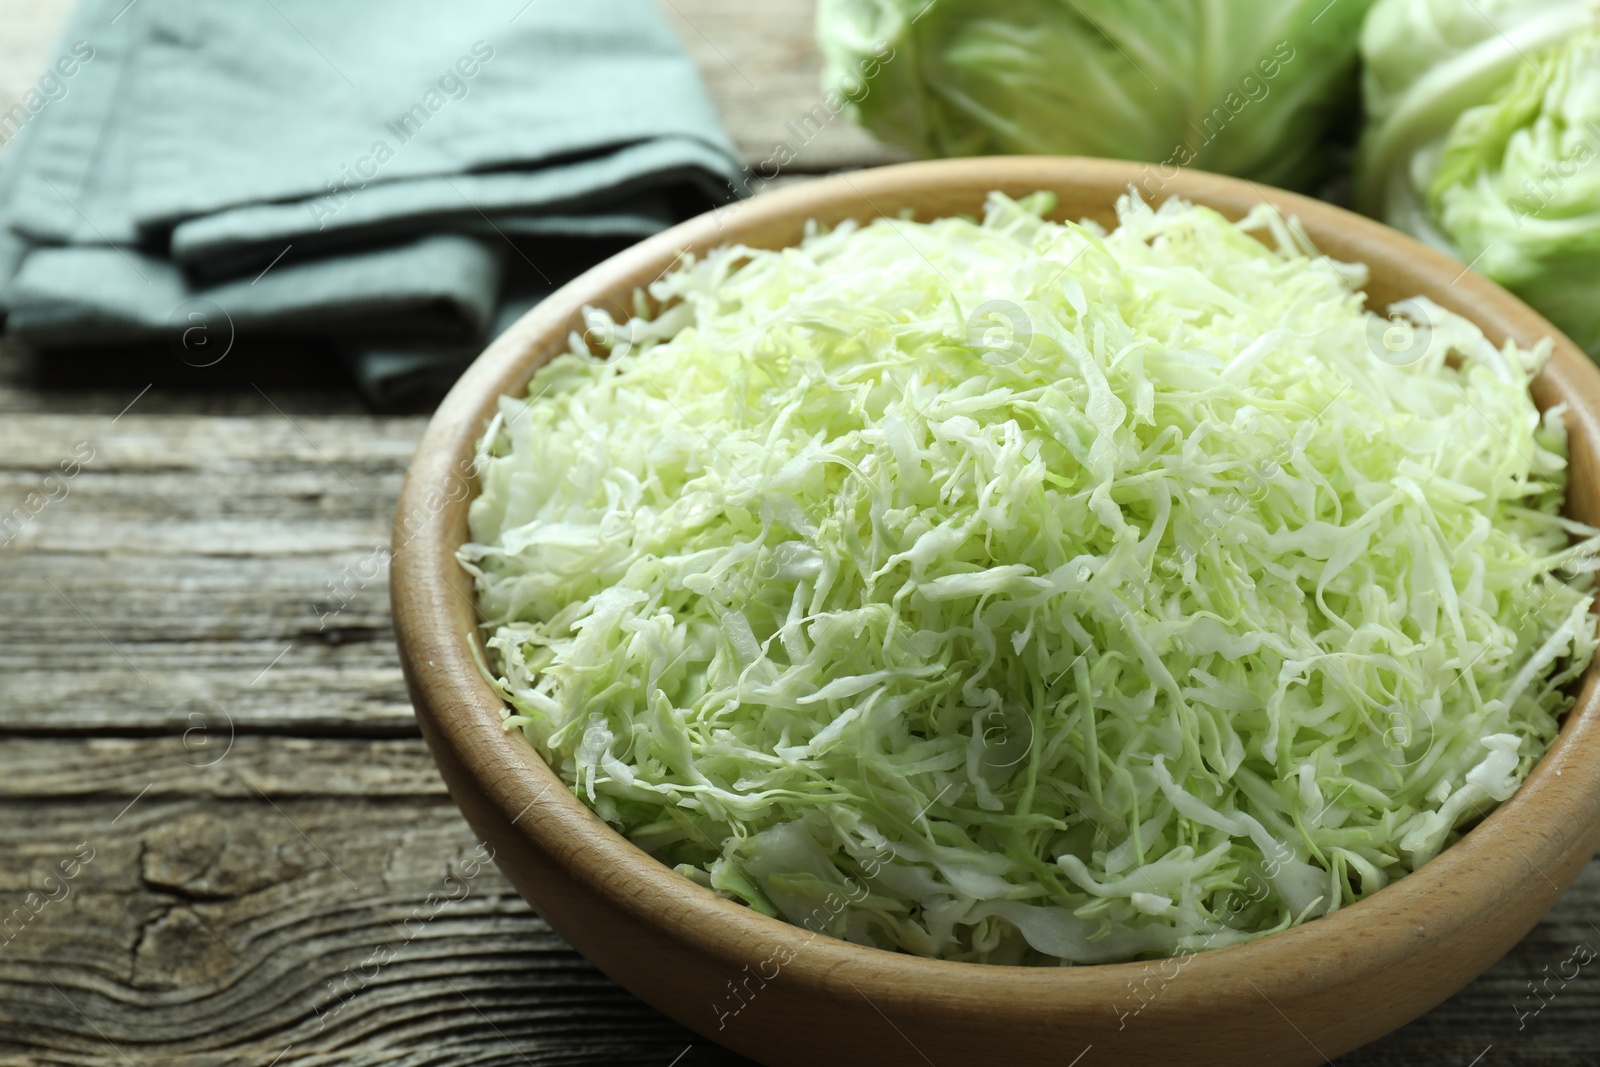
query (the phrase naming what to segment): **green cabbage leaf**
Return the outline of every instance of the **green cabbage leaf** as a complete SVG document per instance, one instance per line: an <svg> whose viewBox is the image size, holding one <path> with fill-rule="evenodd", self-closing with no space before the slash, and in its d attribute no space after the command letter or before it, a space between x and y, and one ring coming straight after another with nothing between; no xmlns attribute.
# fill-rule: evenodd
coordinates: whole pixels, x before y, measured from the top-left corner
<svg viewBox="0 0 1600 1067"><path fill-rule="evenodd" d="M1328 129L1347 114L1356 118L1356 44L1367 0L1018 0L820 0L817 32L825 63L824 85L876 137L925 157L995 154L1072 154L1147 161L1165 167L1192 166L1289 187L1314 187L1328 169Z"/></svg>
<svg viewBox="0 0 1600 1067"><path fill-rule="evenodd" d="M1356 200L1361 209L1442 248L1523 297L1592 354L1600 353L1600 7L1582 0L1379 0L1363 32L1368 123L1357 165Z"/></svg>

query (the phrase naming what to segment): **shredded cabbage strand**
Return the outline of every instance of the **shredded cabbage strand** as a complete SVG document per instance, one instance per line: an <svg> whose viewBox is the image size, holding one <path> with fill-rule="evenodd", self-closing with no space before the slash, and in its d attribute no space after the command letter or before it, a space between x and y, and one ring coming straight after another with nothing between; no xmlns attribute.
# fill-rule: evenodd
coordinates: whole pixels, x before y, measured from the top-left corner
<svg viewBox="0 0 1600 1067"><path fill-rule="evenodd" d="M1568 469L1560 410L1539 414L1527 386L1550 349L1494 348L1472 324L1423 299L1407 305L1430 325L1396 353L1389 323L1364 310L1365 268L1320 257L1297 227L1264 205L1239 223L1174 199L1157 210L1127 196L1116 231L1045 221L1049 198L991 196L984 218L812 227L798 248L723 248L656 280L628 323L590 316L614 342L599 359L581 338L533 377L527 398L504 398L484 441L463 566L475 577L491 673L516 727L599 815L679 872L764 912L848 940L953 960L1085 964L1169 955L1238 942L1328 913L1415 869L1516 788L1547 746L1596 645L1588 588L1596 531L1560 517Z"/></svg>

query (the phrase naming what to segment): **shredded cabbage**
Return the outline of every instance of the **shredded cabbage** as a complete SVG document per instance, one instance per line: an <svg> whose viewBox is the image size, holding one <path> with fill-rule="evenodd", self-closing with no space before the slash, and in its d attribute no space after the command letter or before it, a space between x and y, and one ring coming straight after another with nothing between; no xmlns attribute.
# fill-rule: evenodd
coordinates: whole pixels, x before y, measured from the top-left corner
<svg viewBox="0 0 1600 1067"><path fill-rule="evenodd" d="M475 577L492 679L508 703L507 719L598 814L676 870L758 910L851 941L961 961L1074 964L1156 957L1239 942L1330 912L1415 869L1516 788L1547 746L1596 645L1588 585L1598 531L1560 517L1567 475L1561 412L1538 413L1526 387L1550 349L1494 348L1472 324L1423 299L1408 305L1432 325L1397 356L1386 323L1363 309L1364 268L1319 257L1299 229L1264 205L1240 223L1174 199L1157 210L1127 196L1116 231L1045 221L1051 198L995 196L984 218L812 227L798 248L723 248L659 278L626 324L592 313L610 349L594 356L583 337L533 377L527 398L504 398L484 441L463 566Z"/></svg>

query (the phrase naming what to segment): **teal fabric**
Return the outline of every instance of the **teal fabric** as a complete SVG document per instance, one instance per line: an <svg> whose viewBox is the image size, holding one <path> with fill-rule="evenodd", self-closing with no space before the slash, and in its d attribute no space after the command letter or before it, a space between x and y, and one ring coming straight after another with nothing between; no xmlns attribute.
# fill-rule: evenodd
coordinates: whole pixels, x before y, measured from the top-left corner
<svg viewBox="0 0 1600 1067"><path fill-rule="evenodd" d="M389 383L416 377L447 378L503 322L506 305L524 306L622 241L636 239L745 191L739 165L691 63L652 0L491 0L444 5L432 0L138 0L85 0L66 35L61 54L92 52L0 156L0 306L8 333L43 349L145 342L171 334L197 300L216 306L240 332L334 340L354 362L358 381L381 403Z"/></svg>
<svg viewBox="0 0 1600 1067"><path fill-rule="evenodd" d="M481 336L494 319L504 257L494 243L454 234L437 234L383 247L306 260L287 269L272 269L253 279L247 275L199 288L191 287L174 263L130 249L86 246L35 248L26 256L13 282L18 304L12 311L13 327L40 346L116 343L139 331L131 323L154 330L185 329L187 305L206 300L219 307L236 330L256 331L294 325L296 332L362 336L370 321L383 320L385 332L448 339Z"/></svg>

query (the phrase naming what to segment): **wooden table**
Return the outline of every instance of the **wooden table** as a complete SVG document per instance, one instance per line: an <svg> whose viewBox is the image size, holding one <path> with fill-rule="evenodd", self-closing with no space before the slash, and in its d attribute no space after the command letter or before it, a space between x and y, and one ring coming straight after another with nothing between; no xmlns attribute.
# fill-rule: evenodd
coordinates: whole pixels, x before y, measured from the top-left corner
<svg viewBox="0 0 1600 1067"><path fill-rule="evenodd" d="M661 1017L587 965L534 915L493 868L474 863L475 840L444 790L414 725L393 647L380 558L398 485L425 418L369 416L350 392L310 386L291 360L195 371L180 365L54 367L44 375L0 347L0 514L22 503L76 447L94 453L0 552L0 1065L619 1064L690 1067L743 1062ZM1347 1065L1571 1065L1600 1063L1600 965L1560 983L1578 944L1600 950L1600 864L1592 864L1551 915L1508 957L1453 1000L1386 1040L1341 1060ZM748 160L761 160L819 97L808 0L663 0ZM0 110L25 91L52 56L67 0L0 0ZM881 162L893 157L839 118L802 148L793 175Z"/></svg>

